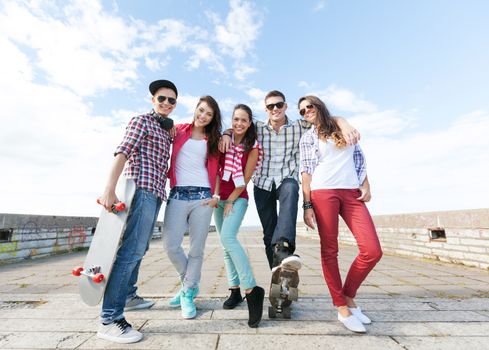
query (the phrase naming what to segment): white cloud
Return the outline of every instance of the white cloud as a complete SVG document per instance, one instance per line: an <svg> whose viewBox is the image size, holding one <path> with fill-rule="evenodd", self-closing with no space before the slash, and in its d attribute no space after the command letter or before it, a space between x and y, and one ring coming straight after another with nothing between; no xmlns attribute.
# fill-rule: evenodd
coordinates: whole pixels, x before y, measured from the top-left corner
<svg viewBox="0 0 489 350"><path fill-rule="evenodd" d="M116 12L108 13L103 9L100 0L89 1L71 1L63 7L56 8L53 4L36 2L27 6L22 2L10 2L5 5L0 16L0 28L4 37L14 43L33 51L33 66L52 84L70 89L80 96L92 96L108 89L128 89L138 78L138 69L142 64L152 71L161 70L171 59L169 53L173 50L188 54L188 60L181 63L191 70L199 68L203 65L227 77L226 56L234 61L228 65L236 68L235 76L240 80L257 69L244 62L249 55L257 36L261 23L257 21L250 2L231 1L231 9L225 24L218 24L218 19L209 17L215 24L213 36L202 27L186 25L183 21L164 19L152 24L136 19L125 20L118 16Z"/></svg>
<svg viewBox="0 0 489 350"><path fill-rule="evenodd" d="M194 53L194 54L190 56L187 62L187 68L190 70L194 70L199 68L202 62L206 62L212 70L217 71L221 73L226 74L227 70L224 65L221 61L219 57L215 53L213 49L205 45L201 44L194 44L189 46Z"/></svg>
<svg viewBox="0 0 489 350"><path fill-rule="evenodd" d="M244 58L249 50L253 49L254 41L257 39L262 22L258 17L250 2L239 0L231 0L230 3L231 10L228 14L224 25L220 24L216 25L216 41L220 44L222 52L235 58L240 59Z"/></svg>
<svg viewBox="0 0 489 350"><path fill-rule="evenodd" d="M327 104L328 108L330 106L346 112L363 113L371 113L377 111L377 106L367 101L357 97L354 93L349 90L343 88L339 88L335 85L330 85L326 90L320 91L313 93L323 100Z"/></svg>
<svg viewBox="0 0 489 350"><path fill-rule="evenodd" d="M478 111L458 118L450 125L435 131L424 131L393 138L374 137L362 140L367 154L370 181L372 185L374 199L371 205L372 211L379 214L445 210L487 207L487 191L486 169L489 162L489 153L484 151L489 148L489 140L486 136L489 131L489 112ZM477 192L481 196L473 196Z"/></svg>
<svg viewBox="0 0 489 350"><path fill-rule="evenodd" d="M236 78L240 81L244 81L246 78L246 76L257 71L257 69L253 67L246 65L238 65L236 69L234 74Z"/></svg>
<svg viewBox="0 0 489 350"><path fill-rule="evenodd" d="M245 93L251 98L250 105L255 115L259 115L263 114L262 112L264 109L264 99L268 91L263 90L258 88L251 88Z"/></svg>
<svg viewBox="0 0 489 350"><path fill-rule="evenodd" d="M347 117L350 122L365 136L387 136L396 134L413 128L416 124L417 117L417 112L413 110L409 112L392 110L380 110L378 106L362 98L357 97L356 93L344 88L339 88L334 84L325 89L313 92L308 94L317 96L325 102L332 115Z"/></svg>
<svg viewBox="0 0 489 350"><path fill-rule="evenodd" d="M327 2L326 0L320 0L322 1L318 1L313 8L313 11L316 12L322 11L326 6Z"/></svg>
<svg viewBox="0 0 489 350"><path fill-rule="evenodd" d="M312 87L308 82L304 81L300 81L298 84L299 87L302 87L307 89L311 89Z"/></svg>
<svg viewBox="0 0 489 350"><path fill-rule="evenodd" d="M122 21L101 12L97 2L91 1L81 5L75 2L64 8L66 18L61 20L41 11L32 12L27 8L15 3L10 3L6 5L3 12L0 16L0 21L3 35L14 42L33 49L36 57L33 63L46 74L46 78L53 84L69 88L81 95L91 95L101 90L109 88L125 88L130 80L136 78L137 63L133 59L121 53L128 51L129 45L138 32L122 23ZM20 27L17 23L24 23Z"/></svg>
<svg viewBox="0 0 489 350"><path fill-rule="evenodd" d="M416 118L406 112L402 113L394 110L387 110L383 111L377 111L369 113L354 114L351 118L348 118L352 125L362 132L362 135L377 137L378 136L388 136L400 133L404 131L410 131L416 124Z"/></svg>

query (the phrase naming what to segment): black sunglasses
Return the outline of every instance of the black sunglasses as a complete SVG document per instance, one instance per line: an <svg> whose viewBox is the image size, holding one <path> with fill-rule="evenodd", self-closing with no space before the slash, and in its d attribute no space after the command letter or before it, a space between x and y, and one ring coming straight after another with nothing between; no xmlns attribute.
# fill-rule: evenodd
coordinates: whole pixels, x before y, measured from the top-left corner
<svg viewBox="0 0 489 350"><path fill-rule="evenodd" d="M270 111L272 111L276 106L279 109L283 108L285 104L285 102L276 102L278 103L274 103L266 105L266 108Z"/></svg>
<svg viewBox="0 0 489 350"><path fill-rule="evenodd" d="M167 99L169 104L174 105L176 104L176 99L171 97L168 97L160 95L158 97L157 95L157 100L159 103L163 103Z"/></svg>
<svg viewBox="0 0 489 350"><path fill-rule="evenodd" d="M306 109L309 110L313 108L314 107L311 103L310 105L307 105L306 108L300 109L299 113L300 113L301 116L304 116L306 112Z"/></svg>

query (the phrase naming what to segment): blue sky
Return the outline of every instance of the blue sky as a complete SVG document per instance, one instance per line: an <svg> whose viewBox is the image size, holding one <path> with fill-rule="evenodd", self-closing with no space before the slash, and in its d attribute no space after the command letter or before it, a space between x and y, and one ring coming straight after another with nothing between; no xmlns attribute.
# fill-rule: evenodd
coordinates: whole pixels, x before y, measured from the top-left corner
<svg viewBox="0 0 489 350"><path fill-rule="evenodd" d="M277 88L287 94L288 116L297 119L296 101L304 94L316 94L324 100L333 114L346 117L362 134L362 146L366 152L373 199L369 206L372 214L385 214L487 207L488 187L485 180L489 159L489 100L488 95L489 63L489 3L485 1L373 1L271 1L104 1L0 1L1 100L0 161L3 168L0 185L0 212L63 215L97 215L99 211L93 200L103 189L115 148L130 117L150 109L149 82L162 78L172 79L179 88L178 106L173 115L177 122L188 122L200 94L211 94L219 101L228 124L233 104L246 103L253 107L256 119L266 119L262 100L267 91ZM257 224L256 209L251 205L244 223Z"/></svg>

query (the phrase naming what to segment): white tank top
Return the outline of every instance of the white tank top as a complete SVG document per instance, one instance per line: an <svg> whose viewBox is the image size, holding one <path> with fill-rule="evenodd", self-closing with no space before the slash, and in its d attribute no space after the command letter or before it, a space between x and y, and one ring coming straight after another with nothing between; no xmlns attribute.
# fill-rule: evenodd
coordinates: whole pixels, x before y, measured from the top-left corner
<svg viewBox="0 0 489 350"><path fill-rule="evenodd" d="M353 156L354 146L348 146L344 148L337 148L332 139L325 141L319 140L319 162L312 175L311 190L326 189L350 189L359 188L359 182L355 167Z"/></svg>
<svg viewBox="0 0 489 350"><path fill-rule="evenodd" d="M210 187L209 178L206 165L207 151L207 140L200 140L188 139L181 148L176 160L176 186L189 186Z"/></svg>

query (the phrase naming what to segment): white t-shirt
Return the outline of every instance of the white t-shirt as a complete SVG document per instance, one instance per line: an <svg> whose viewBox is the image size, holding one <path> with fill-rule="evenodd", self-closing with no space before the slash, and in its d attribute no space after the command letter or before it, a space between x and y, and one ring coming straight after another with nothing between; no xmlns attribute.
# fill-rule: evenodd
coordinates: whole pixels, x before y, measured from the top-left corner
<svg viewBox="0 0 489 350"><path fill-rule="evenodd" d="M359 180L355 169L355 165L353 157L354 146L349 146L342 148L338 148L330 138L325 141L319 140L319 160L312 176L311 186L311 190L326 189L352 189L359 188Z"/></svg>
<svg viewBox="0 0 489 350"><path fill-rule="evenodd" d="M209 178L206 165L207 151L207 140L195 140L190 138L185 142L176 158L176 180L177 186L189 186L210 187Z"/></svg>

